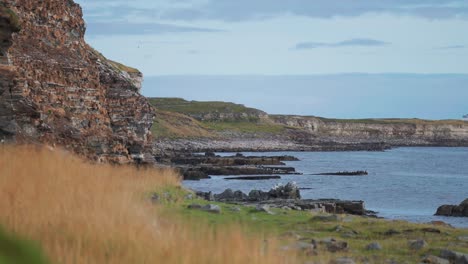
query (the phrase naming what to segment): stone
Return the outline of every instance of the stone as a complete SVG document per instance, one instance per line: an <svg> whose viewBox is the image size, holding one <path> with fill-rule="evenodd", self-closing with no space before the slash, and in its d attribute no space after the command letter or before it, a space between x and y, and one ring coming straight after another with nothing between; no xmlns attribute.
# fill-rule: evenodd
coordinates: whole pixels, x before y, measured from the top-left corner
<svg viewBox="0 0 468 264"><path fill-rule="evenodd" d="M422 263L431 264L451 264L449 263L451 262L446 259L441 258L436 256L430 255L431 256L427 256L422 259Z"/></svg>
<svg viewBox="0 0 468 264"><path fill-rule="evenodd" d="M190 204L189 206L188 204L188 209L201 209L202 207L202 205L198 204Z"/></svg>
<svg viewBox="0 0 468 264"><path fill-rule="evenodd" d="M239 207L232 207L229 209L233 212L237 212L235 213L241 212L241 208Z"/></svg>
<svg viewBox="0 0 468 264"><path fill-rule="evenodd" d="M366 250L371 251L378 251L382 250L382 246L377 242L374 242L366 246Z"/></svg>
<svg viewBox="0 0 468 264"><path fill-rule="evenodd" d="M193 195L194 194L190 193L186 195L185 195L184 199L187 200L193 200Z"/></svg>
<svg viewBox="0 0 468 264"><path fill-rule="evenodd" d="M442 250L441 249L440 257L448 260L456 264L468 264L468 254L461 253L459 252L453 251L446 249Z"/></svg>
<svg viewBox="0 0 468 264"><path fill-rule="evenodd" d="M221 213L221 209L220 206L212 204L210 204L203 206L201 209L201 210L212 213L219 214Z"/></svg>
<svg viewBox="0 0 468 264"><path fill-rule="evenodd" d="M325 245L327 250L330 252L334 253L338 252L347 251L348 249L348 243L344 241L340 241L333 238L330 238L322 240L318 243Z"/></svg>
<svg viewBox="0 0 468 264"><path fill-rule="evenodd" d="M273 215L275 214L271 211L269 206L267 205L257 205L256 207L256 211L260 212L264 212L271 215Z"/></svg>
<svg viewBox="0 0 468 264"><path fill-rule="evenodd" d="M328 263L333 264L355 264L355 261L353 259L344 257L343 258L339 258L335 259Z"/></svg>
<svg viewBox="0 0 468 264"><path fill-rule="evenodd" d="M151 202L153 203L157 203L161 200L160 199L159 195L155 193L156 194L152 194L151 198Z"/></svg>
<svg viewBox="0 0 468 264"><path fill-rule="evenodd" d="M424 248L428 245L426 241L420 239L418 240L412 240L408 242L410 249L418 251Z"/></svg>
<svg viewBox="0 0 468 264"><path fill-rule="evenodd" d="M248 199L248 196L242 192L240 191L235 191L235 192L230 189L226 189L223 193L214 195L215 200L220 201L244 201Z"/></svg>
<svg viewBox="0 0 468 264"><path fill-rule="evenodd" d="M286 199L300 199L301 197L299 188L295 182L290 182L285 185L278 185L273 188L268 192L269 196L273 198Z"/></svg>

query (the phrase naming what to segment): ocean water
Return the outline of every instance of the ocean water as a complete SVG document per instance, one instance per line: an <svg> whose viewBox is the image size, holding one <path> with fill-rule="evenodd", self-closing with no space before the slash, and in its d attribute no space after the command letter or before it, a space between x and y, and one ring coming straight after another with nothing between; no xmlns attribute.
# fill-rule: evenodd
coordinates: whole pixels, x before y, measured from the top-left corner
<svg viewBox="0 0 468 264"><path fill-rule="evenodd" d="M217 176L210 179L198 181L185 181L183 185L194 190L220 192L228 188L235 190L241 190L247 193L253 189L268 190L275 185L294 181L302 188L312 188L308 190L301 190L302 197L307 199L332 198L352 200L364 200L368 210L377 211L379 216L390 219L400 219L415 222L427 222L438 220L460 227L468 228L468 218L456 218L433 216L438 207L444 204L458 204L468 197L468 148L398 148L382 152L282 152L242 153L247 156L292 155L298 157L301 161L287 162L287 166L295 167L297 171L304 175L286 175L277 180L255 181L230 181L224 180L225 176ZM310 175L316 173L347 171L357 170L367 170L370 175L357 177L322 176ZM234 153L223 153L222 155L231 155Z"/></svg>

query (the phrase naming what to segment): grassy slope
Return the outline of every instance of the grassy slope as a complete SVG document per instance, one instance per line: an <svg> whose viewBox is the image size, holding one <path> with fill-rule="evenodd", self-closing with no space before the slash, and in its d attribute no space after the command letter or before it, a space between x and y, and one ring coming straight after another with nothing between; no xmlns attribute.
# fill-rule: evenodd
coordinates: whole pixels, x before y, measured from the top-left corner
<svg viewBox="0 0 468 264"><path fill-rule="evenodd" d="M202 113L217 112L242 113L254 113L261 111L256 109L246 107L243 105L226 102L213 101L209 102L188 101L180 98L149 98L150 102L155 106L160 109L166 111L175 112L187 115L204 114Z"/></svg>
<svg viewBox="0 0 468 264"><path fill-rule="evenodd" d="M272 120L247 120L215 121L207 121L195 120L193 117L200 114L216 112L221 113L251 113L260 112L260 110L250 108L237 104L222 102L205 102L189 101L179 98L150 98L151 104L164 113L156 116L156 124L153 128L153 133L156 137L187 138L201 137L206 138L214 138L219 132L232 132L252 134L277 134L293 128L274 123ZM405 119L333 119L316 117L326 123L349 123L372 124L381 124L385 125L392 124L436 125L446 125L467 126L468 122L461 120L437 120ZM272 115L272 117L286 117L288 116ZM189 122L183 121L190 118L194 121Z"/></svg>
<svg viewBox="0 0 468 264"><path fill-rule="evenodd" d="M209 113L245 113L253 115L262 111L255 109L246 107L238 104L221 102L205 102L189 101L179 98L149 98L150 102L156 109L156 118L153 127L153 135L157 138L215 138L219 137L219 133L226 132L247 133L251 134L264 133L274 134L283 132L287 127L263 120L257 119L246 119L223 121L208 121L196 120L193 116Z"/></svg>

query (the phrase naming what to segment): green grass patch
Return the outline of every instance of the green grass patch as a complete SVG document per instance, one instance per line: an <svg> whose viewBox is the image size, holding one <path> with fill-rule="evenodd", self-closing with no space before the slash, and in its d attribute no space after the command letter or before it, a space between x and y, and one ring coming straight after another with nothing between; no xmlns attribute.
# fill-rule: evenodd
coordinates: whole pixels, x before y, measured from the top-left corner
<svg viewBox="0 0 468 264"><path fill-rule="evenodd" d="M4 231L0 229L0 264L26 263L31 264L45 264L49 263L37 244L27 240L24 240L10 234L5 233Z"/></svg>
<svg viewBox="0 0 468 264"><path fill-rule="evenodd" d="M214 101L203 102L195 101L188 101L181 98L149 98L151 104L157 108L166 111L175 112L193 116L194 115L212 113L238 113L254 114L263 113L260 110L252 108L247 107L241 104L237 104L228 102Z"/></svg>
<svg viewBox="0 0 468 264"><path fill-rule="evenodd" d="M238 122L201 122L207 128L219 132L229 131L233 131L243 133L256 133L275 134L283 132L286 130L285 126L278 124L271 123L255 122L240 121Z"/></svg>
<svg viewBox="0 0 468 264"><path fill-rule="evenodd" d="M272 215L257 211L252 207L205 201L195 198L186 200L186 193L183 193L184 198L172 203L165 203L165 210L171 215L178 215L193 223L207 223L214 226L238 225L250 234L263 233L278 237L286 245L292 241L309 242L313 239L317 241L330 238L348 242L349 251L332 254L326 251L325 247L319 245L319 256L324 256L332 259L341 256L347 256L353 258L358 264L366 260L371 263L385 263L389 260L411 263L419 263L424 256L429 254L436 255L442 249L448 249L468 254L468 242L459 239L459 237L468 235L468 229L457 229L446 226L436 226L428 224L418 224L401 221L394 221L347 215L340 215L340 220L328 222L317 220L312 220L316 213L301 211L291 211L279 209L270 209L276 214ZM215 214L195 209L188 209L189 204L215 204L221 206L221 214ZM429 245L421 250L412 250L408 244L410 240L424 239ZM382 250L376 251L370 251L365 248L372 242L377 242L382 246ZM434 229L441 232L429 232L424 230ZM395 234L389 235L388 230L394 230ZM177 190L175 196L182 197ZM241 210L232 210L237 207Z"/></svg>

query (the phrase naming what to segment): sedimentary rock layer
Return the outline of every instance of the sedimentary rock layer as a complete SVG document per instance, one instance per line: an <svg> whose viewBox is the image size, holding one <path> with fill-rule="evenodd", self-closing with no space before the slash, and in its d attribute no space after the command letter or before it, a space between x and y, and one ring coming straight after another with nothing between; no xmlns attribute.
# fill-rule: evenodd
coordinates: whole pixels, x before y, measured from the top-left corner
<svg viewBox="0 0 468 264"><path fill-rule="evenodd" d="M35 143L43 143L65 147L95 160L122 163L137 161L150 161L151 129L154 114L152 108L139 92L142 74L138 71L108 60L84 42L85 26L81 8L71 0L3 0L0 7L0 139L4 141Z"/></svg>

